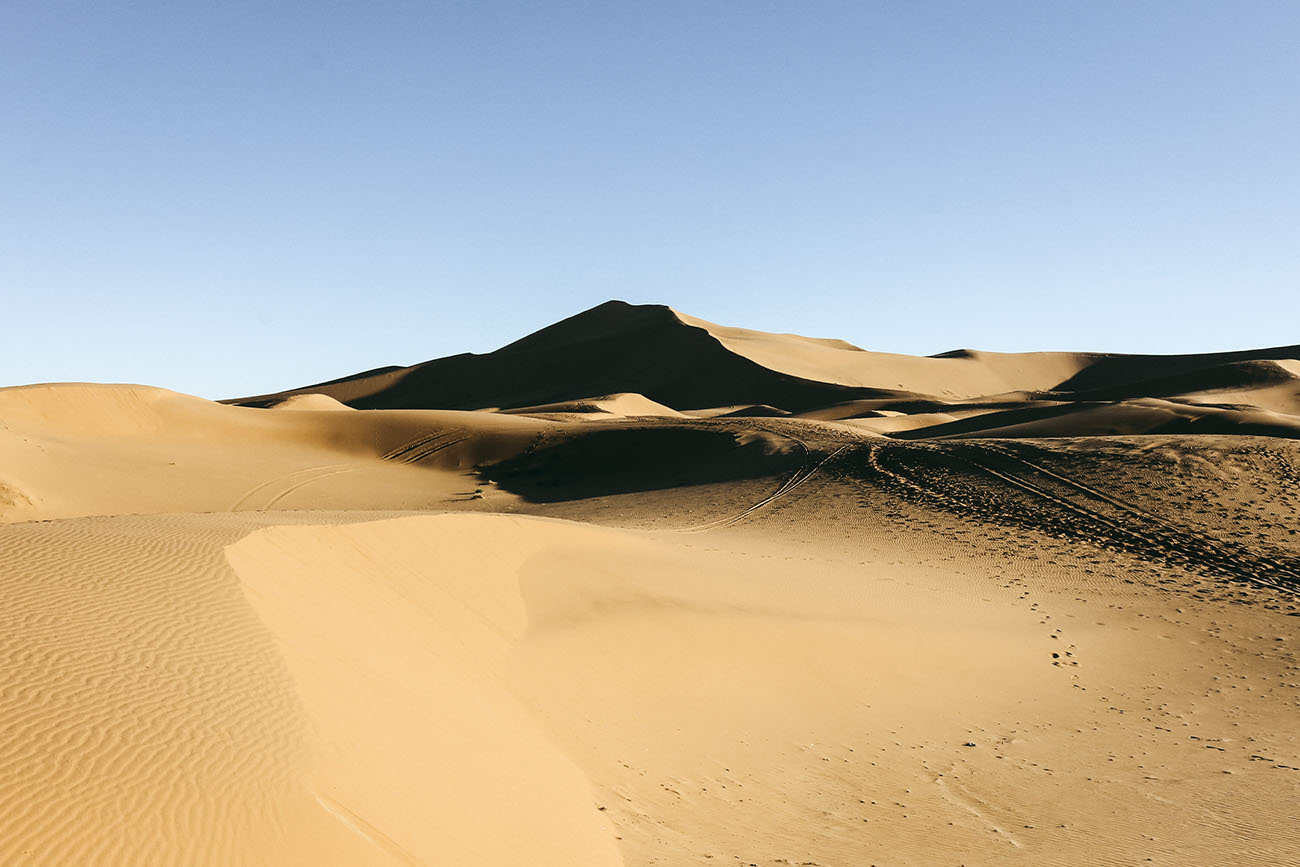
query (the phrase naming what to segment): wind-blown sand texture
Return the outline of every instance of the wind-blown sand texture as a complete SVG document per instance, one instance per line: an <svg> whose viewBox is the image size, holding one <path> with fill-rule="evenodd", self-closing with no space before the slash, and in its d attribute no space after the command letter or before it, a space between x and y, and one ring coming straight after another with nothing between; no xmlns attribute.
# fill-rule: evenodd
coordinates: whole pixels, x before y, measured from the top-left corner
<svg viewBox="0 0 1300 867"><path fill-rule="evenodd" d="M1181 357L955 352L927 359L867 352L845 343L724 328L662 308L609 303L483 356L463 355L224 405L145 386L60 384L0 389L0 727L0 864L960 865L1300 865L1300 521L1300 347Z"/></svg>

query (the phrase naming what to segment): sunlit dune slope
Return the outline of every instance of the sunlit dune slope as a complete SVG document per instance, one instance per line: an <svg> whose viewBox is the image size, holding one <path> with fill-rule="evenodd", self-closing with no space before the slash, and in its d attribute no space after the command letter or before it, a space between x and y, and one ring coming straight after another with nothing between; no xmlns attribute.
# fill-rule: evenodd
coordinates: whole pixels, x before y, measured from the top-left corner
<svg viewBox="0 0 1300 867"><path fill-rule="evenodd" d="M595 396L591 398L503 410L508 413L541 416L574 413L597 413L610 416L629 417L650 417L681 418L682 413L635 393L616 394Z"/></svg>
<svg viewBox="0 0 1300 867"><path fill-rule="evenodd" d="M7 599L0 641L8 682L0 712L20 733L0 749L0 860L10 863L633 865L732 862L1070 864L1153 858L1157 864L1285 864L1296 835L1285 811L1300 789L1300 752L1285 684L1297 670L1282 611L1214 601L1219 590L1122 554L1107 566L1046 537L945 520L944 513L872 493L855 508L828 474L723 532L636 533L563 521L495 515L441 515L361 522L374 514L321 512L298 520L284 513L73 519L0 528L0 585Z"/></svg>
<svg viewBox="0 0 1300 867"><path fill-rule="evenodd" d="M518 587L518 566L548 540L546 532L450 518L406 527L280 527L261 535L269 521L261 514L78 519L10 527L0 533L0 656L6 673L0 713L9 734L0 750L0 862L5 864L382 865L422 864L621 865L615 835L587 780L507 689L509 655L528 623Z"/></svg>
<svg viewBox="0 0 1300 867"><path fill-rule="evenodd" d="M275 508L427 508L475 490L467 475L477 464L494 462L524 450L549 426L544 420L493 414L425 411L417 412L356 413L321 395L292 398L282 410L258 410L227 406L157 388L121 385L61 384L0 389L0 521L96 514L265 510Z"/></svg>

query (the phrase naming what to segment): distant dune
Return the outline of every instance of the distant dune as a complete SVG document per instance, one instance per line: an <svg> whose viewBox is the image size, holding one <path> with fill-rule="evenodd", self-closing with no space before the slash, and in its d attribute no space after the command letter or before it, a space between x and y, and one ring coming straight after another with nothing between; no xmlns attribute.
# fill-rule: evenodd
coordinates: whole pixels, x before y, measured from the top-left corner
<svg viewBox="0 0 1300 867"><path fill-rule="evenodd" d="M0 388L0 865L250 864L673 867L680 865L1300 865L1300 376L1298 347L1180 356L955 351L925 358L869 352L844 342L720 327L662 307L607 303L492 352L374 370L315 386L220 403L148 386L66 383Z"/></svg>
<svg viewBox="0 0 1300 867"><path fill-rule="evenodd" d="M905 431L907 437L973 435L985 428L994 436L1063 436L1190 431L1300 437L1300 346L1197 355L1165 356L1046 352L1013 354L959 350L928 358L867 351L845 342L719 326L664 307L610 301L485 355L457 355L404 368L390 367L285 392L229 401L240 405L265 406L297 394L323 394L359 409L501 409L519 413L589 412L614 392L645 400L643 415L662 415L668 410L700 416L739 413L853 419L860 428L886 434ZM881 413L924 416L917 423L870 421ZM995 414L1015 411L1018 404L1032 409L1030 425ZM837 414L836 407L866 408L862 401L875 401L870 411ZM1171 406L1159 409L1143 399L1161 399Z"/></svg>

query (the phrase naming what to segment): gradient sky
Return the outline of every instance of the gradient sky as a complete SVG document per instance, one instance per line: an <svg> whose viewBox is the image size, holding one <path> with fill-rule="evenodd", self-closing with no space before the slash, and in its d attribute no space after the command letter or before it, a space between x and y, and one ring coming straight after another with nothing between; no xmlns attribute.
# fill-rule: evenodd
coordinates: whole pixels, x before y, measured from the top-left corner
<svg viewBox="0 0 1300 867"><path fill-rule="evenodd" d="M0 385L61 380L144 382L214 398L276 390L392 363L407 364L462 351L486 351L609 298L662 304L729 325L847 339L869 349L928 355L957 347L1162 352L1204 351L1300 343L1300 2L1230 2L663 2L110 2L5 0L0 6L0 290L5 321Z"/></svg>

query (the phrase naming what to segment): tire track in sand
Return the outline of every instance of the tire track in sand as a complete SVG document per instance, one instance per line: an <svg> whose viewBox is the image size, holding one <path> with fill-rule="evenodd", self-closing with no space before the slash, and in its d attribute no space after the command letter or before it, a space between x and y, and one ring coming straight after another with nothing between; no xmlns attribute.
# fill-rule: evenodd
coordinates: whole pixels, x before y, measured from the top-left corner
<svg viewBox="0 0 1300 867"><path fill-rule="evenodd" d="M967 442L963 443L910 443L866 446L865 474L949 510L992 520L1037 527L1049 533L1087 539L1151 559L1292 594L1300 593L1300 565L1208 536L1141 509L1028 460L999 444Z"/></svg>
<svg viewBox="0 0 1300 867"><path fill-rule="evenodd" d="M367 465L363 460L306 467L276 476L260 483L246 492L230 507L230 511L263 511L271 509L297 490L327 478L360 470ZM379 460L409 464L415 464L452 446L472 438L463 428L424 433L381 455ZM254 504L264 495L264 501L259 505Z"/></svg>
<svg viewBox="0 0 1300 867"><path fill-rule="evenodd" d="M809 463L791 475L771 494L763 498L737 513L673 531L682 534L703 532L733 525L760 510L778 501L806 483L828 463L842 454L851 447L847 445L841 446L814 464L811 463L811 452L802 441L796 440L810 457Z"/></svg>
<svg viewBox="0 0 1300 867"><path fill-rule="evenodd" d="M311 483L330 477L356 471L365 465L358 462L351 462L315 466L304 468L266 480L248 491L230 507L230 511L263 511L269 509L295 491ZM253 505L259 496L268 495L262 505Z"/></svg>
<svg viewBox="0 0 1300 867"><path fill-rule="evenodd" d="M426 433L382 455L381 459L387 461L395 461L403 463L417 463L452 446L472 438L472 434L468 433L462 428L452 428Z"/></svg>

